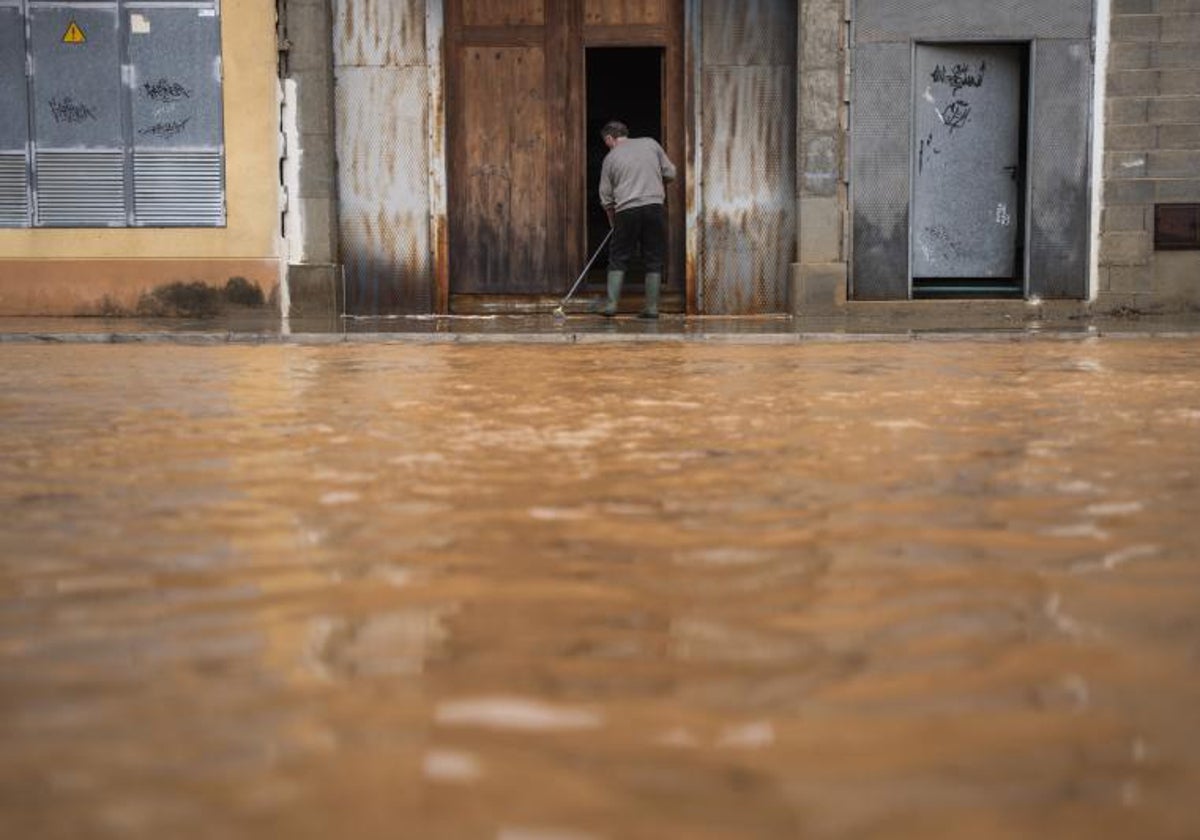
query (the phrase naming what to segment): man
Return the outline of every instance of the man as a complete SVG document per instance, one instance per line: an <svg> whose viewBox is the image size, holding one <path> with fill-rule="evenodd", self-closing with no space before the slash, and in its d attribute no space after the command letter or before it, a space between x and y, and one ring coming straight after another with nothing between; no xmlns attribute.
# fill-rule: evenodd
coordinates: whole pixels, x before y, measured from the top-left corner
<svg viewBox="0 0 1200 840"><path fill-rule="evenodd" d="M626 124L614 121L604 125L601 135L609 151L603 162L599 188L600 200L607 213L613 233L609 251L609 268L607 278L607 298L601 311L607 317L615 316L625 274L631 259L640 243L645 266L645 303L639 318L657 319L665 252L666 228L664 207L665 185L675 178L676 169L660 145L651 138L629 138Z"/></svg>

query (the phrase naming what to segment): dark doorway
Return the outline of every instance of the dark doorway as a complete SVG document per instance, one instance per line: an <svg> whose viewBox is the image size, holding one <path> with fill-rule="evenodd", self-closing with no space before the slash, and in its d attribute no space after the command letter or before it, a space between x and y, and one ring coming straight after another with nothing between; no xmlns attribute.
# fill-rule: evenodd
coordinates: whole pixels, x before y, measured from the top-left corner
<svg viewBox="0 0 1200 840"><path fill-rule="evenodd" d="M628 125L631 137L650 137L664 145L663 97L663 80L665 64L665 49L661 47L594 47L585 50L587 180L585 193L586 201L587 248L589 256L599 247L609 228L607 217L599 201L599 180L602 164L607 151L600 137L601 128L611 120L618 120ZM605 255L600 256L588 280L602 277L606 269ZM635 261L630 274L630 280L641 281L643 270Z"/></svg>
<svg viewBox="0 0 1200 840"><path fill-rule="evenodd" d="M608 230L598 199L598 180L605 149L597 134L606 119L622 119L637 134L658 139L681 173L668 190L668 257L661 308L667 312L683 311L689 281L686 260L686 213L685 102L682 0L640 0L636 3L551 3L526 0L447 0L445 6L447 225L446 249L436 257L439 308L459 313L502 310L564 293ZM603 255L595 261L601 273L608 267Z"/></svg>

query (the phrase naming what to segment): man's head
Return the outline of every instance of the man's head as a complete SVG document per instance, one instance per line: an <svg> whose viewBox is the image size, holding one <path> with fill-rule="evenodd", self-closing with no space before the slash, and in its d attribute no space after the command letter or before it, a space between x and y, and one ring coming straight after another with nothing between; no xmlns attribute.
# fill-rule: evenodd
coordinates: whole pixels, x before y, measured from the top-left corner
<svg viewBox="0 0 1200 840"><path fill-rule="evenodd" d="M617 121L610 121L601 129L601 135L606 146L611 149L616 146L620 140L629 136L628 128L624 123Z"/></svg>

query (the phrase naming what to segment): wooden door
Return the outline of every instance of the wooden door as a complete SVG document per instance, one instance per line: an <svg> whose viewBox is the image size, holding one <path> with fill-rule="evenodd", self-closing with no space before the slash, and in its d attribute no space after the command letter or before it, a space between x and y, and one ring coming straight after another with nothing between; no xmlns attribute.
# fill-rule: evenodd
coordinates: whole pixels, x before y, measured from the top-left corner
<svg viewBox="0 0 1200 840"><path fill-rule="evenodd" d="M603 4L593 0L447 0L446 39L449 217L449 291L452 296L561 295L585 260L585 143L600 141L585 136L584 41L609 44L653 44L667 47L668 75L678 83L670 91L670 134L679 139L667 148L682 172L682 0L624 0ZM672 234L672 263L682 267L682 188L670 218L678 216L680 231Z"/></svg>
<svg viewBox="0 0 1200 840"><path fill-rule="evenodd" d="M448 112L450 136L450 258L451 292L458 294L548 294L557 288L564 261L561 247L553 247L564 239L564 177L566 101L570 78L565 45L566 17L564 4L550 0L452 0L447 5Z"/></svg>

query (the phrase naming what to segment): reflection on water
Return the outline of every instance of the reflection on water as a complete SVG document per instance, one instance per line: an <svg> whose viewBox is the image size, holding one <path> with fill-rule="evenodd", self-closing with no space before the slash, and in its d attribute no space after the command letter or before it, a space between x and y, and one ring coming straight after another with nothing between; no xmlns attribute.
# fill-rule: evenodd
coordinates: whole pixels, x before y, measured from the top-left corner
<svg viewBox="0 0 1200 840"><path fill-rule="evenodd" d="M1128 342L920 343L760 347L706 346L4 347L0 385L0 832L6 837L474 837L505 840L776 837L1194 837L1200 835L1200 575L1200 365L1194 340Z"/></svg>

